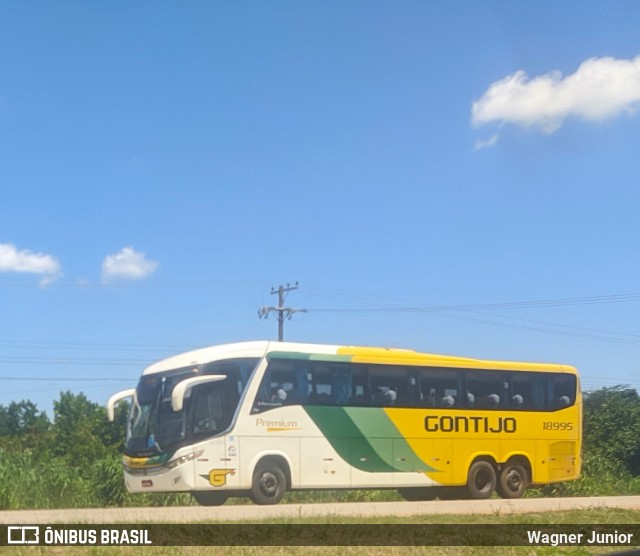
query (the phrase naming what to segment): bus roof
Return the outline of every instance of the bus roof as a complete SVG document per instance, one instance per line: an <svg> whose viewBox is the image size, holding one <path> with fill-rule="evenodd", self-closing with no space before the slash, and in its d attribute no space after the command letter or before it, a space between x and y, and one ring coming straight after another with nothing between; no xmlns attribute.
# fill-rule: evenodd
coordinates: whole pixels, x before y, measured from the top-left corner
<svg viewBox="0 0 640 556"><path fill-rule="evenodd" d="M206 363L217 360L232 358L272 358L277 357L298 359L342 361L347 362L377 364L428 365L447 367L454 367L486 369L545 371L559 371L577 373L576 369L570 366L556 364L485 360L445 355L422 353L411 350L392 348L347 346L265 341L253 341L225 344L203 348L176 355L154 363L146 368L142 374L151 374Z"/></svg>

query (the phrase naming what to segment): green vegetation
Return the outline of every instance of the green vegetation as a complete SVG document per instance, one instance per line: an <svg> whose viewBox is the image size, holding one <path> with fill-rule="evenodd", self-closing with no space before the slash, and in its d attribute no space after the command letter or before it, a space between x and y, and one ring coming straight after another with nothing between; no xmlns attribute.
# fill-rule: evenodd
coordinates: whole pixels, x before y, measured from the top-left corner
<svg viewBox="0 0 640 556"><path fill-rule="evenodd" d="M114 423L107 422L104 407L90 401L82 394L63 392L54 404L53 422L30 401L13 402L7 407L0 405L0 509L25 509L190 504L190 495L129 495L124 487L120 462L128 409L125 404L119 405ZM583 476L577 481L547 486L537 491L530 491L527 496L579 496L629 494L640 494L640 398L635 389L619 386L586 393L584 397L584 417ZM364 501L401 500L395 491L343 491L291 492L284 501L293 502ZM239 499L231 502L244 503Z"/></svg>

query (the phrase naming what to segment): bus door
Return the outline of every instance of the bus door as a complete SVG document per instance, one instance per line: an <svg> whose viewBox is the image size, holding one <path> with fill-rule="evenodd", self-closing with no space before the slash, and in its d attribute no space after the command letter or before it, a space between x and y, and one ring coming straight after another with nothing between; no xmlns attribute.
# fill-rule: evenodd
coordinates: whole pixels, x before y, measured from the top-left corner
<svg viewBox="0 0 640 556"><path fill-rule="evenodd" d="M191 416L190 420L191 436L194 442L194 453L203 452L195 458L195 485L197 489L232 489L239 483L237 443L234 436L230 436L224 433L230 426L237 403L237 390L232 381L226 380L220 382L208 384L195 388L192 396L190 410Z"/></svg>

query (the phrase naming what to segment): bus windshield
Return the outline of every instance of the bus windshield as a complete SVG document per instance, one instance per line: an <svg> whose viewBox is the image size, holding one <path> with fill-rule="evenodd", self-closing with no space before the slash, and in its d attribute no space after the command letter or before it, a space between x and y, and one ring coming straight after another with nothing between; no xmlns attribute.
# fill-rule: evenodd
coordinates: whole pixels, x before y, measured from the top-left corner
<svg viewBox="0 0 640 556"><path fill-rule="evenodd" d="M148 456L163 453L176 448L185 441L194 440L221 433L230 426L239 401L258 359L235 359L178 369L162 373L143 375L136 389L136 393L130 412L125 445L125 453L134 456ZM178 412L173 411L171 400L174 387L185 379L209 374L226 375L226 380L196 386L192 391L188 391L183 410Z"/></svg>
<svg viewBox="0 0 640 556"><path fill-rule="evenodd" d="M174 412L171 406L171 396L174 386L184 379L195 376L198 370L189 368L156 375L143 376L136 389L136 394L131 410L125 448L127 453L139 455L147 455L156 454L166 451L167 447L178 443L185 438L185 411Z"/></svg>

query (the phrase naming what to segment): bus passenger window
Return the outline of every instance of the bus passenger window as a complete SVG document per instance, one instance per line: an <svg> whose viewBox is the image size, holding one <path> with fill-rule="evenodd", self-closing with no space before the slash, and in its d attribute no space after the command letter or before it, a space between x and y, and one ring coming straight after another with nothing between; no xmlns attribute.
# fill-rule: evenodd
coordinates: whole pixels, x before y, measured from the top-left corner
<svg viewBox="0 0 640 556"><path fill-rule="evenodd" d="M393 387L381 386L375 390L373 397L373 404L376 406L392 406L396 405L398 395L396 390Z"/></svg>
<svg viewBox="0 0 640 556"><path fill-rule="evenodd" d="M570 400L568 396L562 396L554 398L551 401L551 409L553 410L562 409L569 406L570 404Z"/></svg>
<svg viewBox="0 0 640 556"><path fill-rule="evenodd" d="M312 363L308 375L308 386L309 390L308 395L309 403L317 405L336 405L340 406L349 404L352 397L353 386L352 383L351 366L347 364L320 361Z"/></svg>
<svg viewBox="0 0 640 556"><path fill-rule="evenodd" d="M511 378L511 403L512 409L529 411L532 410L543 410L546 404L544 387L546 375L541 373L521 372L513 372Z"/></svg>
<svg viewBox="0 0 640 556"><path fill-rule="evenodd" d="M473 394L474 398L474 402L473 407L480 409L499 409L508 407L511 404L506 401L510 399L509 392L509 384L505 381L505 377L504 373L489 371L470 371L465 372L465 380L467 392Z"/></svg>
<svg viewBox="0 0 640 556"><path fill-rule="evenodd" d="M455 369L431 368L425 368L420 370L418 377L419 401L419 405L423 407L434 407L447 408L458 407L460 399L459 374Z"/></svg>
<svg viewBox="0 0 640 556"><path fill-rule="evenodd" d="M421 404L423 407L435 407L436 403L435 394L431 389L427 393L423 393L422 395Z"/></svg>
<svg viewBox="0 0 640 556"><path fill-rule="evenodd" d="M306 395L306 375L302 366L306 362L275 359L271 360L262 380L251 413L257 413L286 405L291 405L302 403L305 399L301 394Z"/></svg>
<svg viewBox="0 0 640 556"><path fill-rule="evenodd" d="M312 386L312 390L309 394L309 403L317 405L334 405L332 393L331 384L315 382Z"/></svg>
<svg viewBox="0 0 640 556"><path fill-rule="evenodd" d="M389 406L410 407L412 404L412 398L415 398L415 378L410 373L410 369L402 366L382 365L373 365L369 367L369 373L372 395L372 404L379 407L384 406Z"/></svg>
<svg viewBox="0 0 640 556"><path fill-rule="evenodd" d="M356 406L368 406L370 401L369 396L368 376L366 370L362 365L352 365L351 388L350 396L347 402L347 405Z"/></svg>
<svg viewBox="0 0 640 556"><path fill-rule="evenodd" d="M574 404L575 402L576 388L577 386L575 376L569 374L560 373L550 376L549 383L549 390L550 410L559 410Z"/></svg>
<svg viewBox="0 0 640 556"><path fill-rule="evenodd" d="M455 406L455 402L456 400L454 396L450 395L445 395L447 396L442 397L440 401L440 407L453 407Z"/></svg>

